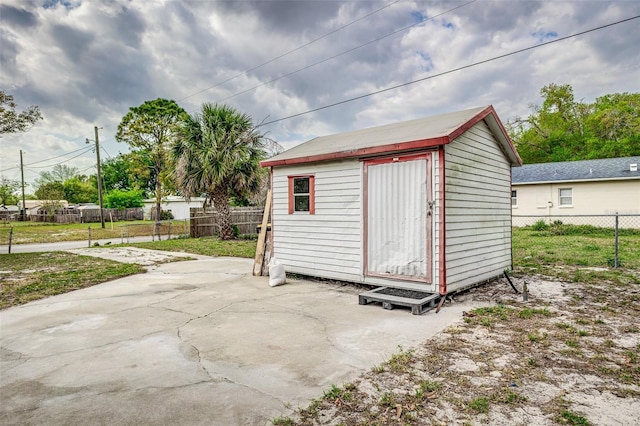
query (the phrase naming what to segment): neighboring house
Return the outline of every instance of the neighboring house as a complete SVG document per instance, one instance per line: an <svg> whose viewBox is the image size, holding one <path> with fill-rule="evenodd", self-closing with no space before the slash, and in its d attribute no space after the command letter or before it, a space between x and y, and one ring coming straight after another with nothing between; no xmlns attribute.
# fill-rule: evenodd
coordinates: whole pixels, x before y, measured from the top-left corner
<svg viewBox="0 0 640 426"><path fill-rule="evenodd" d="M549 216L562 215L579 215L626 214L640 214L640 157L619 158L550 163L532 164L512 169L512 210L514 216L545 215ZM561 221L573 223L569 217ZM518 225L517 219L514 224Z"/></svg>
<svg viewBox="0 0 640 426"><path fill-rule="evenodd" d="M8 219L14 219L18 217L19 217L20 211L17 205L8 205L0 204L0 218L7 220Z"/></svg>
<svg viewBox="0 0 640 426"><path fill-rule="evenodd" d="M190 208L202 208L203 204L206 199L203 197L193 197L187 202L185 198L178 196L170 196L162 198L161 209L164 211L171 211L174 219L179 220L189 219L190 215ZM147 199L143 201L143 210L145 219L151 219L152 215L151 216L152 211L155 207L156 203L155 199Z"/></svg>
<svg viewBox="0 0 640 426"><path fill-rule="evenodd" d="M68 208L69 204L67 200L25 200L25 204L27 212L27 215L34 215L42 213L44 207L54 205L58 208ZM22 202L21 199L18 203L18 208L22 211Z"/></svg>
<svg viewBox="0 0 640 426"><path fill-rule="evenodd" d="M272 252L288 272L360 283L446 294L500 275L512 266L510 189L511 167L522 163L492 106L469 110L313 139L260 163L271 168L273 195L272 220Z"/></svg>

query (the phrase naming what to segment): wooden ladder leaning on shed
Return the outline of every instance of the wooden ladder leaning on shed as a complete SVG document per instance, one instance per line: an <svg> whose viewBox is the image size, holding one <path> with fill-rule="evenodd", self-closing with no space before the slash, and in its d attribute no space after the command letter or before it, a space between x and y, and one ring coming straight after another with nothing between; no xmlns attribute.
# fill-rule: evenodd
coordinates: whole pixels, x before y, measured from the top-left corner
<svg viewBox="0 0 640 426"><path fill-rule="evenodd" d="M253 269L253 275L258 276L263 275L263 273L265 258L266 238L269 218L271 209L272 195L272 190L268 189L267 196L262 221L258 239Z"/></svg>

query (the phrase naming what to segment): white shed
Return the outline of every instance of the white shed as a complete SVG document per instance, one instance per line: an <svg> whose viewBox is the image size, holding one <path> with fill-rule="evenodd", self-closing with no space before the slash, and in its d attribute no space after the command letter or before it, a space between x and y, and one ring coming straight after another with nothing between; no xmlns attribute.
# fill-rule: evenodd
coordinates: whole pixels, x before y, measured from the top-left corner
<svg viewBox="0 0 640 426"><path fill-rule="evenodd" d="M263 166L271 168L273 194L272 217L272 254L292 273L442 295L468 287L498 276L511 267L511 167L521 165L521 161L493 107L488 106L448 114L316 138L262 162Z"/></svg>

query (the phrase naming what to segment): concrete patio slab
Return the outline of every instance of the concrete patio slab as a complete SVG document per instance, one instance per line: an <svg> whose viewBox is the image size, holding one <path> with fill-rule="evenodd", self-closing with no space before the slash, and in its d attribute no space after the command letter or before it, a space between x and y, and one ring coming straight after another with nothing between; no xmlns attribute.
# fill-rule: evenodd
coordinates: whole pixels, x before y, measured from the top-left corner
<svg viewBox="0 0 640 426"><path fill-rule="evenodd" d="M357 288L295 279L280 287L270 288L266 277L251 277L252 260L232 258L202 258L198 260L163 264L149 268L149 272L0 311L0 424L152 424L255 425L270 424L270 418L287 415L334 384L341 385L392 356L400 345L406 349L419 344L461 318L462 311L472 308L468 303L447 304L439 314L411 315L408 310L385 310L377 306L358 306Z"/></svg>

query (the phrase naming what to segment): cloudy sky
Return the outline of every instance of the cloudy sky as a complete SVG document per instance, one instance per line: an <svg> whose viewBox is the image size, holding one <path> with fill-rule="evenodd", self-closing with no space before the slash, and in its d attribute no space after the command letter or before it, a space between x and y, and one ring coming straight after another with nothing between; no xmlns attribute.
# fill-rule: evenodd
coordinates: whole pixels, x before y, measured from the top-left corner
<svg viewBox="0 0 640 426"><path fill-rule="evenodd" d="M75 167L85 174L95 173L95 154L85 144L85 138L94 138L94 126L99 126L103 160L129 150L127 145L114 141L116 127L129 108L159 97L173 99L189 112L196 112L203 102L225 102L251 115L256 122L269 122L390 87L437 74L635 16L640 15L640 1L493 1L485 0L415 1L411 0L353 1L313 0L214 1L142 0L0 0L0 89L14 96L19 110L38 104L45 119L26 133L0 136L0 176L19 179L19 149L25 151L25 180L32 183L40 172L60 163ZM262 129L286 148L317 136L492 104L503 121L528 114L530 103L540 103L539 88L550 83L572 84L576 98L591 101L606 93L640 91L640 18L600 30L316 112L268 124Z"/></svg>

